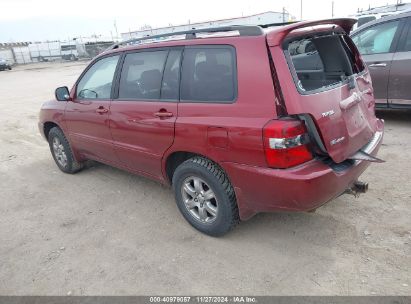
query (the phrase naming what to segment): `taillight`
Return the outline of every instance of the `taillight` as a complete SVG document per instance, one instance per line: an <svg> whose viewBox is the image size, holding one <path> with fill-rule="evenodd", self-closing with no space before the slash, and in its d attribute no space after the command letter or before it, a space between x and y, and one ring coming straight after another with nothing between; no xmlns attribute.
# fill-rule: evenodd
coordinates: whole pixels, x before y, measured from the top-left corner
<svg viewBox="0 0 411 304"><path fill-rule="evenodd" d="M265 154L268 166L272 168L289 168L304 163L314 158L308 147L309 139L306 127L303 121L295 120L272 120L266 124L263 131L264 141L264 146Z"/></svg>

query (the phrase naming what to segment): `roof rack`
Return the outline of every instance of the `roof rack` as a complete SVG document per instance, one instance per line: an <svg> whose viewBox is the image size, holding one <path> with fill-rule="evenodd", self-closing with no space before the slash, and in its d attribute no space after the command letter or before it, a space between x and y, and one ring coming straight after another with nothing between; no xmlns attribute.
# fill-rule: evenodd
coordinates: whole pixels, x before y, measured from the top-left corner
<svg viewBox="0 0 411 304"><path fill-rule="evenodd" d="M173 32L162 34L129 39L115 44L108 48L107 50L116 49L123 45L134 44L141 41L175 36L185 35L185 39L193 39L197 38L195 34L204 33L213 33L224 32L237 31L240 36L259 36L265 34L260 26L227 26L225 27L219 27L198 29L194 29L186 31Z"/></svg>
<svg viewBox="0 0 411 304"><path fill-rule="evenodd" d="M280 26L284 26L298 22L300 21L290 21L288 22L277 23L263 24L259 25L259 27L263 28L276 27Z"/></svg>

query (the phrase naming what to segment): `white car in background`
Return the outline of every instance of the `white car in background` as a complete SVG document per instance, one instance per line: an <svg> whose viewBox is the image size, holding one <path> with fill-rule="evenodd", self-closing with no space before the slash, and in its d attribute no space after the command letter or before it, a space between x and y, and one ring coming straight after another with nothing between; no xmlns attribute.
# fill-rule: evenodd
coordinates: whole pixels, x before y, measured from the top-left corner
<svg viewBox="0 0 411 304"><path fill-rule="evenodd" d="M400 13L402 12L400 11L396 12L389 12L383 13L371 14L361 15L356 17L358 21L357 20L357 24L353 27L353 30L369 22L383 18L389 16Z"/></svg>

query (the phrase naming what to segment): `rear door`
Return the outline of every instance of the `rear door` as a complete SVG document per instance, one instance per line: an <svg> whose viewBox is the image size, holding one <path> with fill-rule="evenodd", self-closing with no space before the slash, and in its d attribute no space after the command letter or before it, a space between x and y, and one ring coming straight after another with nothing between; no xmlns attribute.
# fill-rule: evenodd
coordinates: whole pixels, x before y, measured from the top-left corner
<svg viewBox="0 0 411 304"><path fill-rule="evenodd" d="M382 23L378 23L366 28L360 32L355 34L352 38L368 67L370 71L374 89L374 95L376 100L377 106L388 106L388 85L391 66L401 29L402 25L401 19L397 20L392 20Z"/></svg>
<svg viewBox="0 0 411 304"><path fill-rule="evenodd" d="M332 159L338 163L343 161L353 155L370 141L377 129L377 121L374 111L375 105L370 77L360 58L358 52L353 43L346 33L355 21L350 19L322 21L322 26L316 27L317 23L309 22L292 25L277 31L286 31L281 33L282 39L268 37L268 41L278 77L284 97L284 101L288 115L303 115L313 123L318 131L327 152ZM303 39L312 41L322 62L322 76L318 79L318 71L316 71L317 82L311 79L311 71L300 71L296 69L293 59L289 52L289 48L292 43L298 43Z"/></svg>
<svg viewBox="0 0 411 304"><path fill-rule="evenodd" d="M157 49L143 50L126 53L122 67L115 99L111 103L110 127L116 153L123 165L135 171L158 178L162 178L161 167L161 160L166 150L172 145L174 138L174 127L177 116L177 108L179 96L180 63L182 50L178 48L166 49Z"/></svg>
<svg viewBox="0 0 411 304"><path fill-rule="evenodd" d="M390 72L388 90L388 100L391 107L398 107L411 106L411 57L411 18L408 18L407 22L404 27L398 44L397 50L394 55L393 58Z"/></svg>

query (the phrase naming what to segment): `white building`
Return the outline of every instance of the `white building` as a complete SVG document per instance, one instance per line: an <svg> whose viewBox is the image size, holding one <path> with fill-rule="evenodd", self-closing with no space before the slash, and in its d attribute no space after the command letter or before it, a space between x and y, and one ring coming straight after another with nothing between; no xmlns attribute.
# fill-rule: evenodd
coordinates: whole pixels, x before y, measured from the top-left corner
<svg viewBox="0 0 411 304"><path fill-rule="evenodd" d="M186 31L193 29L199 29L213 27L217 27L239 25L258 25L278 23L282 23L286 22L291 21L290 16L288 12L274 12L271 11L249 16L244 16L235 18L209 21L198 23L194 23L182 25L173 26L151 29L147 29L135 31L125 32L127 33L121 33L121 39L126 40L132 38L137 38L156 35L175 32Z"/></svg>

